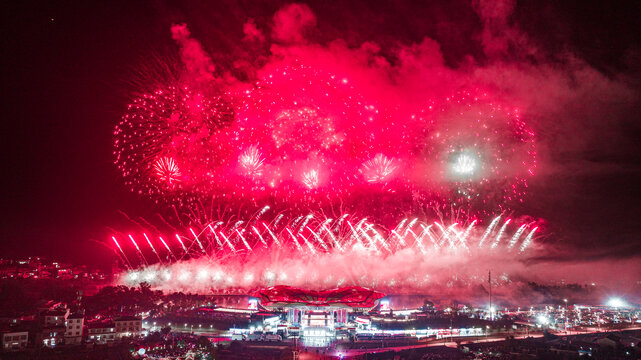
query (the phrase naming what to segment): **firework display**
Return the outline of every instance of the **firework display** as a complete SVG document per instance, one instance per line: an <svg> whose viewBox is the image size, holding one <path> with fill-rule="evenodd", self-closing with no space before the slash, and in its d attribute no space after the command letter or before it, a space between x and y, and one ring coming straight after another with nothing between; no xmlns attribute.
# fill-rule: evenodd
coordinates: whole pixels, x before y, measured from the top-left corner
<svg viewBox="0 0 641 360"><path fill-rule="evenodd" d="M224 96L208 96L187 86L176 86L140 97L132 103L115 132L116 162L132 191L154 198L184 205L196 199L239 199L277 203L287 207L307 208L337 203L367 203L368 193L372 198L381 192L393 192L397 198L407 198L418 204L446 207L454 205L473 215L491 216L492 211L503 211L512 204L522 202L529 177L536 169L536 153L533 133L522 119L517 109L511 108L478 91L460 91L450 97L430 100L418 114L400 118L363 97L347 75L340 75L296 63L268 68L254 86L228 89Z"/></svg>
<svg viewBox="0 0 641 360"><path fill-rule="evenodd" d="M145 94L129 105L128 110L114 131L116 164L122 172L127 186L133 191L148 196L164 196L181 203L193 195L210 191L217 178L214 173L204 170L217 168L224 160L225 144L217 130L223 127L233 112L220 96L206 96L185 86L158 90L152 94ZM196 161L200 166L194 167Z"/></svg>
<svg viewBox="0 0 641 360"><path fill-rule="evenodd" d="M111 233L115 252L129 269L120 280L129 285L143 280L167 289L196 284L200 289L262 286L274 281L298 286L335 285L380 285L392 289L416 288L417 281L406 273L414 268L433 273L436 267L450 269L472 259L507 256L514 260L526 257L539 227L538 221L507 218L513 206L524 201L528 179L537 170L535 136L517 108L493 93L475 88L455 88L414 101L373 96L363 78L343 67L295 58L268 62L248 81L218 80L204 68L208 81L188 71L166 86L136 97L114 131L115 162L131 190L155 201L176 218L163 224L164 232L149 222L133 231ZM398 274L374 270L381 263L397 263ZM285 281L292 268L298 272L300 279ZM234 278L231 274L246 274L228 283L218 280ZM198 48L205 64L212 60Z"/></svg>

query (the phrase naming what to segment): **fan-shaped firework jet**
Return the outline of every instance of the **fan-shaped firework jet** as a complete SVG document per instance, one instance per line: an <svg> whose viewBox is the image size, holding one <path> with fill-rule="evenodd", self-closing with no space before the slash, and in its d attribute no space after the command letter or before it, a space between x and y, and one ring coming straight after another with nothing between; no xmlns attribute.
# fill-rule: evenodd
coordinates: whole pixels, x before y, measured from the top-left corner
<svg viewBox="0 0 641 360"><path fill-rule="evenodd" d="M509 230L510 218L499 229L495 226L501 217L494 218L486 229L476 225L476 221L469 224L464 231L458 231L456 223L447 225L437 221L429 224L416 218L409 222L404 220L389 229L363 219L353 218L346 214L336 219L322 217L312 214L275 225L268 225L260 220L262 212L247 221L215 222L218 232L214 231L212 224L205 224L201 229L187 228L175 235L178 242L175 247L185 252L181 261L148 265L143 256L145 251L157 252L149 236L149 249L132 248L140 257L139 265L123 275L121 282L128 284L135 283L139 277L135 274L154 272L170 274L187 267L195 267L198 271L191 271L192 274L215 271L225 273L256 271L257 263L265 271L281 266L280 261L288 262L292 259L299 259L307 264L304 269L314 269L320 276L324 271L321 264L333 258L351 261L367 256L383 262L390 258L406 256L413 259L419 254L421 261L439 263L448 258L463 262L465 258L495 256L522 257L532 240L535 229L524 239L520 237L527 224L521 224L513 235L509 244L501 246L495 242L485 246L480 242L485 237L501 238ZM221 290L232 285L215 282L208 283L211 279L207 277L198 281L194 286L200 287L205 285L214 286ZM374 270L366 267L357 267L350 272L356 279ZM157 257L171 259L174 251L166 245L167 252ZM154 286L163 286L160 276L154 276ZM180 286L189 290L189 277L183 273L186 282ZM264 276L258 276L256 281L251 282L252 286L257 286ZM405 286L401 279L396 279L394 283ZM429 230L436 226L438 236ZM113 236L113 241L118 246L117 237ZM157 236L165 246L163 236ZM518 250L511 250L520 242ZM126 251L116 248L120 252L125 255ZM431 239L425 244L424 238Z"/></svg>

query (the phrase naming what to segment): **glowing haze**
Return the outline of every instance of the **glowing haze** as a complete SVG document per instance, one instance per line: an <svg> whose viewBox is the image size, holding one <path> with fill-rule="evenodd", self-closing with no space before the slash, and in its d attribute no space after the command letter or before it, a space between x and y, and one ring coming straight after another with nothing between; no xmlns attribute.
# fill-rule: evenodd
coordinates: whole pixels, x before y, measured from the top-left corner
<svg viewBox="0 0 641 360"><path fill-rule="evenodd" d="M139 88L114 131L114 160L130 190L159 203L158 213L175 213L174 221L164 221L165 232L150 224L134 234L117 230L112 236L115 251L131 269L120 278L126 284L147 281L165 290L223 291L281 283L318 288L347 284L375 286L395 291L418 292L437 283L455 287L484 282L489 264L509 283L512 273L526 273L523 263L543 254L535 236L544 232L543 221L518 213L529 200L528 183L542 172L537 117L551 106L543 91L555 92L567 79L546 66L521 68L505 60L508 55L515 59L536 58L538 48L508 20L512 6L498 7L482 1L473 4L484 25L479 44L489 63L483 67L470 60L456 68L446 65L439 43L431 39L387 49L370 41L351 46L341 38L325 44L315 43L311 34L320 20L305 4L290 4L277 11L268 27L261 27L249 18L242 27L245 37L232 67L215 63L216 52L207 52L185 23L170 27L182 63L164 67L179 69L166 77L172 81ZM576 72L584 74L591 69L578 66ZM542 86L541 99L532 89Z"/></svg>

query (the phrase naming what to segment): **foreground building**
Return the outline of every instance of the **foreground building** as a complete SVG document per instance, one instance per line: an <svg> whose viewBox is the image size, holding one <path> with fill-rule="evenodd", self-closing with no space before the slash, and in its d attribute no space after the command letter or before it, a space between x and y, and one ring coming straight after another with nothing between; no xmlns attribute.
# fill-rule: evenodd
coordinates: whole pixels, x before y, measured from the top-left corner
<svg viewBox="0 0 641 360"><path fill-rule="evenodd" d="M349 330L348 325L351 313L365 313L377 307L381 298L385 297L385 294L372 290L360 287L347 287L321 291L306 290L288 286L275 286L257 291L254 295L258 300L260 306L271 311L285 312L287 321L285 325L277 325L284 336L303 336L307 343L313 342L319 345L328 342L342 332Z"/></svg>
<svg viewBox="0 0 641 360"><path fill-rule="evenodd" d="M115 331L119 338L126 337L136 337L141 335L142 331L142 317L132 316L121 316L113 319L115 327Z"/></svg>
<svg viewBox="0 0 641 360"><path fill-rule="evenodd" d="M88 333L87 338L88 342L92 343L101 344L105 344L113 342L117 340L115 329L115 325L113 321L108 320L106 321L96 321L88 322L87 325Z"/></svg>
<svg viewBox="0 0 641 360"><path fill-rule="evenodd" d="M65 340L65 344L70 345L78 345L82 343L83 333L84 320L84 316L80 314L73 314L67 317L66 324L66 328L64 336Z"/></svg>
<svg viewBox="0 0 641 360"><path fill-rule="evenodd" d="M26 348L28 344L28 330L24 329L5 329L0 331L0 338L2 351L8 352L9 351L18 351L22 350Z"/></svg>

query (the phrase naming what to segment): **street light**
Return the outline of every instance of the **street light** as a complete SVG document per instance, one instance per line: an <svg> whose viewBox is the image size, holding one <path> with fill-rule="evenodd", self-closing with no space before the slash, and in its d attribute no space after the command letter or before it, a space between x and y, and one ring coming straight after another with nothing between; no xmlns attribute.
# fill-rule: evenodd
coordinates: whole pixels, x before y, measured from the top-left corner
<svg viewBox="0 0 641 360"><path fill-rule="evenodd" d="M615 308L619 308L624 307L626 306L626 302L620 298L614 297L615 298L611 298L608 302L608 305Z"/></svg>

